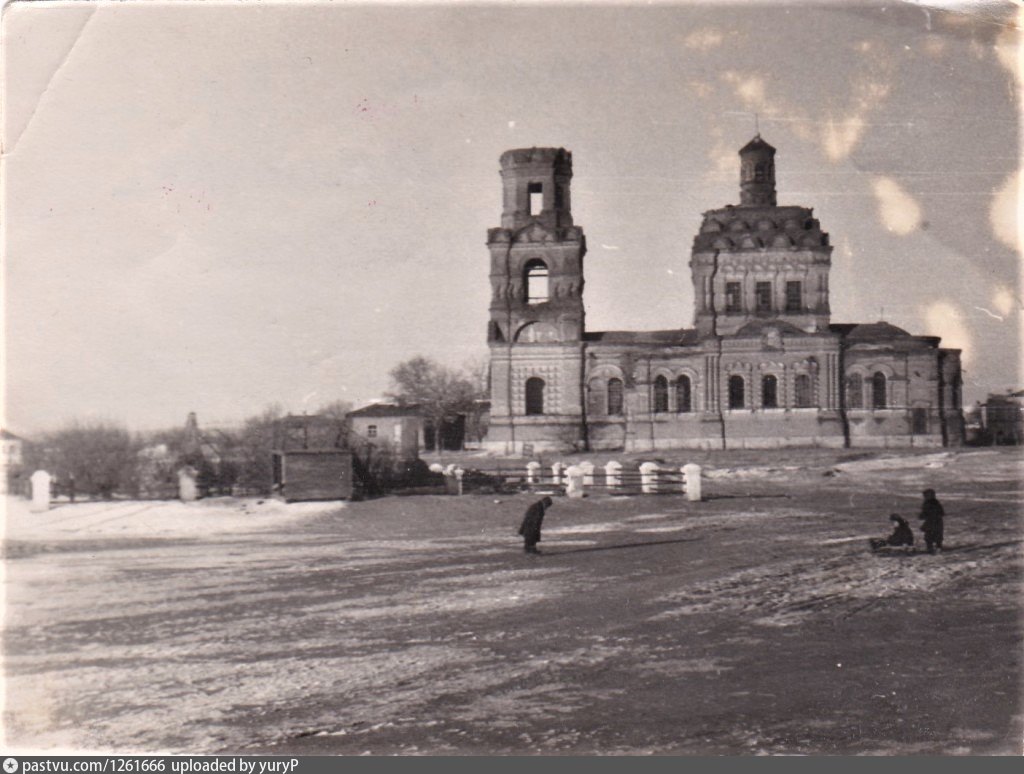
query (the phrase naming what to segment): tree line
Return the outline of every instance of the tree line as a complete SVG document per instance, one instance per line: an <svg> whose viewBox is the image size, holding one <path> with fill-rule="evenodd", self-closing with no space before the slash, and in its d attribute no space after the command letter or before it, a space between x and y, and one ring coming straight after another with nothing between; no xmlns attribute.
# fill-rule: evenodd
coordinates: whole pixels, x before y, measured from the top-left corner
<svg viewBox="0 0 1024 774"><path fill-rule="evenodd" d="M9 492L24 491L31 471L42 469L54 476L56 494L110 499L116 495L135 497L174 497L179 469L190 465L196 473L200 490L206 494L270 494L272 475L272 451L280 444L281 422L286 415L284 409L275 403L231 429L211 429L198 437L184 427L144 433L134 432L115 420L75 421L26 443L21 470L12 471ZM399 406L416 407L424 421L439 429L460 416L466 416L474 434L482 434L480 399L487 393L483 366L468 366L461 369L448 368L420 355L395 366L390 373L392 388L385 396ZM316 409L322 427L331 424L339 438L348 434L346 417L353 405L337 399ZM377 454L377 465L387 458L387 454Z"/></svg>

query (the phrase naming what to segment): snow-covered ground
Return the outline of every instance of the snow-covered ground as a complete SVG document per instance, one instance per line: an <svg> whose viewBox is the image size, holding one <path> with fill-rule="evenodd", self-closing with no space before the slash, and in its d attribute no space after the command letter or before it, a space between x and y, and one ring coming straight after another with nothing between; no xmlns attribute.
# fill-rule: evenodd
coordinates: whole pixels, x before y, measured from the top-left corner
<svg viewBox="0 0 1024 774"><path fill-rule="evenodd" d="M402 497L344 504L221 499L193 503L129 502L63 504L45 513L31 513L23 500L7 500L4 551L5 750L244 751L327 753L526 753L965 752L1018 751L1021 734L1021 454L1012 450L900 455L891 452L835 464L787 466L777 452L747 461L707 483L708 502L690 503L680 496L558 499L546 518L541 557L525 557L515 532L529 496ZM912 519L924 485L935 487L948 510L946 554L870 554L865 540L887 532L893 507Z"/></svg>

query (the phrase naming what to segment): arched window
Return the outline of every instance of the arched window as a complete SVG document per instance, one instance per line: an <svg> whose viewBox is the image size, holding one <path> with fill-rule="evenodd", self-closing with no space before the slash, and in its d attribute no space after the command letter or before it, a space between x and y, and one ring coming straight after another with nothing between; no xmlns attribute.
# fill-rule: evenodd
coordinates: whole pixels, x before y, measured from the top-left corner
<svg viewBox="0 0 1024 774"><path fill-rule="evenodd" d="M546 264L539 259L532 259L525 265L525 283L527 295L527 302L532 304L545 302L549 300L549 273Z"/></svg>
<svg viewBox="0 0 1024 774"><path fill-rule="evenodd" d="M607 392L604 380L600 379L593 379L588 384L588 402L587 407L589 416L602 416L606 414L607 410Z"/></svg>
<svg viewBox="0 0 1024 774"><path fill-rule="evenodd" d="M544 380L538 377L531 377L526 381L525 388L525 411L526 415L542 415L544 412L544 392L545 384Z"/></svg>
<svg viewBox="0 0 1024 774"><path fill-rule="evenodd" d="M654 382L654 411L657 413L663 413L668 411L669 404L668 397L668 382L665 376L659 375Z"/></svg>
<svg viewBox="0 0 1024 774"><path fill-rule="evenodd" d="M854 409L859 409L863 408L863 385L862 378L860 374L855 373L848 376L846 382L846 396L847 408Z"/></svg>
<svg viewBox="0 0 1024 774"><path fill-rule="evenodd" d="M607 388L607 415L618 416L623 414L623 383L621 379L613 378L608 381Z"/></svg>
<svg viewBox="0 0 1024 774"><path fill-rule="evenodd" d="M762 408L778 408L778 392L777 388L778 384L777 379L774 375L765 375L762 379Z"/></svg>
<svg viewBox="0 0 1024 774"><path fill-rule="evenodd" d="M874 374L871 381L872 389L872 407L875 409L883 409L887 407L886 384L886 379L885 374L879 371Z"/></svg>
<svg viewBox="0 0 1024 774"><path fill-rule="evenodd" d="M739 375L730 375L728 382L728 405L729 409L740 409L744 408L745 402L745 385L744 378Z"/></svg>
<svg viewBox="0 0 1024 774"><path fill-rule="evenodd" d="M812 407L813 403L812 386L811 379L808 374L799 374L795 376L794 385L794 403L796 408L805 408Z"/></svg>
<svg viewBox="0 0 1024 774"><path fill-rule="evenodd" d="M691 382L688 376L683 375L678 378L676 382L676 404L677 412L682 413L692 412L692 399Z"/></svg>

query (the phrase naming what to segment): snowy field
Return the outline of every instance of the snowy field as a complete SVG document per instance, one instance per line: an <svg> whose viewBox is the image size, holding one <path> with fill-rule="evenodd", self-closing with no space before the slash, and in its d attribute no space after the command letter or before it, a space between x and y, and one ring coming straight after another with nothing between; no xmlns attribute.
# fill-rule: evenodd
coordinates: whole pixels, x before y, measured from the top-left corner
<svg viewBox="0 0 1024 774"><path fill-rule="evenodd" d="M802 454L798 464L780 463L780 453L721 455L707 463L706 503L690 503L680 496L558 498L545 523L542 557L526 557L514 533L529 496L391 497L366 502L286 505L272 500L222 498L194 503L132 502L63 504L44 514L31 514L23 500L6 500L4 547L5 749L140 752L249 752L317 754L1021 754L1022 454L1002 449L906 454ZM921 488L934 486L947 511L946 553L871 555L866 539L888 533L890 511L902 512L916 529Z"/></svg>

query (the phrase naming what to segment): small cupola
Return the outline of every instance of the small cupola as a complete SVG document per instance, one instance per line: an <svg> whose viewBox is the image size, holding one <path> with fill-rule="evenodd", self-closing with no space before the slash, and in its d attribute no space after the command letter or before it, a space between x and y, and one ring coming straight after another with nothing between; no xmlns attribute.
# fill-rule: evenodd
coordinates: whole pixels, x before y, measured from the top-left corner
<svg viewBox="0 0 1024 774"><path fill-rule="evenodd" d="M741 206L776 206L775 174L774 157L776 150L758 134L739 151L741 161L740 200Z"/></svg>

